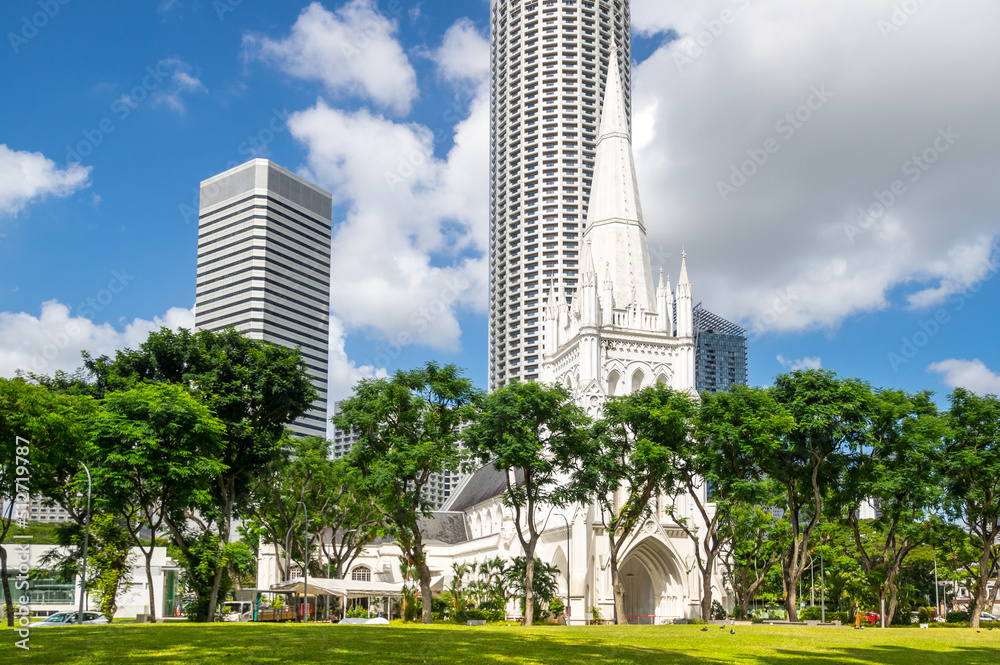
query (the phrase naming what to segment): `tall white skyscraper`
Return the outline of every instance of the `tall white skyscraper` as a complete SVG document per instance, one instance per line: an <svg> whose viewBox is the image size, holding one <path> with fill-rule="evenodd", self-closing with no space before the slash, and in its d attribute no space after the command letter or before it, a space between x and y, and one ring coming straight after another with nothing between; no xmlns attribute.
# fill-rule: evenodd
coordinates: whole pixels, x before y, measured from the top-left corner
<svg viewBox="0 0 1000 665"><path fill-rule="evenodd" d="M265 159L256 159L201 183L197 279L196 326L199 330L218 330L230 326L252 338L300 349L318 397L307 413L289 427L299 436L326 436L327 411L332 194Z"/></svg>
<svg viewBox="0 0 1000 665"><path fill-rule="evenodd" d="M550 290L563 301L572 299L578 288L581 242L588 211L602 102L614 45L617 45L627 123L631 115L630 9L628 0L491 0L492 89L491 148L491 215L489 380L491 390L511 382L539 380L544 347L542 316Z"/></svg>

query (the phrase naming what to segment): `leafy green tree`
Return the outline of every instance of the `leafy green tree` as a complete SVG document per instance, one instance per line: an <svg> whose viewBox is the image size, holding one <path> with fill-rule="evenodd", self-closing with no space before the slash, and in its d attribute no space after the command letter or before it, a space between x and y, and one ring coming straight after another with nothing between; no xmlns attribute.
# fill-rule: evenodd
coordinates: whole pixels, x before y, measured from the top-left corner
<svg viewBox="0 0 1000 665"><path fill-rule="evenodd" d="M862 570L869 575L876 574L882 579L878 591L878 606L885 602L886 623L891 625L897 609L900 589L897 581L907 557L918 547L927 542L933 529L930 523L941 499L940 482L937 462L946 427L928 392L912 395L899 391L884 390L875 393L866 412L867 420L866 435L851 452L845 471L844 491L838 497L854 538ZM877 504L878 516L871 524L875 538L862 538L860 510L868 500Z"/></svg>
<svg viewBox="0 0 1000 665"><path fill-rule="evenodd" d="M514 383L501 388L484 399L481 411L464 433L466 447L479 462L491 465L506 478L503 503L513 510L515 530L526 558L525 609L524 625L532 625L535 607L533 587L535 552L544 520L538 519L543 508L566 505L583 500L592 492L578 483L564 482L589 447L587 432L588 417L573 401L568 391L560 386L547 387L536 383Z"/></svg>
<svg viewBox="0 0 1000 665"><path fill-rule="evenodd" d="M762 464L780 449L783 440L795 425L790 413L774 399L770 391L735 386L728 392L704 395L698 412L697 435L675 443L668 495L684 494L697 511L705 528L697 528L678 512L677 502L672 502L668 510L694 545L695 559L702 579L701 610L703 619L711 619L713 597L713 576L724 551L731 546L735 532L724 527L731 524L734 510L737 518L750 514L755 526L765 530L768 524L759 520L760 515L752 512L755 507L770 504L775 495L775 483L763 473ZM770 545L775 541L769 539L760 543Z"/></svg>
<svg viewBox="0 0 1000 665"><path fill-rule="evenodd" d="M594 426L594 447L584 455L575 472L575 485L595 500L601 512L609 545L609 557L617 623L627 624L624 600L625 587L619 572L621 551L637 529L652 513L651 505L661 493L674 489L669 481L675 469L676 453L687 446L694 433L695 405L689 396L664 386L655 386L627 396L610 399L605 405L603 418Z"/></svg>
<svg viewBox="0 0 1000 665"><path fill-rule="evenodd" d="M283 454L285 427L304 413L316 396L300 351L248 338L231 328L219 332L182 330L174 332L164 328L151 334L138 350L119 351L114 359L85 357L85 365L95 378L95 385L99 394L129 390L140 383L170 383L184 385L202 395L207 405L225 427L218 459L222 466L211 482L211 501L200 508L196 520L189 514L183 522L168 514L165 522L183 555L182 560L197 567L198 571L188 571L193 579L204 580L204 566L213 564L210 589L197 587L210 594L207 604L199 603L201 621L212 621L219 598L228 559L225 553L233 533L233 518L241 516L257 476ZM210 555L204 548L213 540L220 551ZM218 537L213 539L204 534L209 529Z"/></svg>
<svg viewBox="0 0 1000 665"><path fill-rule="evenodd" d="M975 565L968 568L973 575L971 614L971 627L979 628L981 614L987 605L992 606L996 600L999 584L989 591L989 582L1000 574L1000 399L993 395L982 397L960 387L951 394L950 434L942 455L942 467L946 480L947 493L950 499L948 508L955 519L965 524L968 530L968 545L975 554Z"/></svg>
<svg viewBox="0 0 1000 665"><path fill-rule="evenodd" d="M333 418L338 428L357 431L357 441L349 457L352 465L360 471L360 491L372 497L376 507L392 528L392 534L419 577L422 600L422 622L432 623L431 573L427 563L421 519L430 515L434 505L422 494L432 474L458 469L465 456L459 443L464 409L479 398L479 392L455 365L442 366L432 362L419 369L398 372L390 379L363 380L355 387L354 396L342 403L340 415Z"/></svg>
<svg viewBox="0 0 1000 665"><path fill-rule="evenodd" d="M726 545L720 558L725 570L725 578L735 597L736 617L743 619L748 617L751 605L766 582L769 575L781 558L784 547L783 540L787 524L776 518L765 502L762 506L734 503L726 513L720 529L727 532Z"/></svg>
<svg viewBox="0 0 1000 665"><path fill-rule="evenodd" d="M91 397L55 394L44 386L33 385L20 378L11 380L0 378L0 501L6 505L30 503L31 496L42 493L64 481L68 486L79 468L78 462L87 452L90 441L88 422L96 407ZM7 562L9 553L3 546L15 522L26 526L27 515L16 514L12 509L0 512L0 572L5 600L8 626L14 626L13 599ZM76 492L72 497L65 492L62 503L81 524L83 519Z"/></svg>
<svg viewBox="0 0 1000 665"><path fill-rule="evenodd" d="M762 466L765 473L783 486L786 515L790 529L782 564L786 611L791 621L797 621L798 603L798 584L811 563L809 542L823 518L825 502L838 491L848 450L865 440L865 417L871 405L871 390L865 383L851 379L840 379L832 372L824 370L803 370L777 377L773 392L775 398L795 419L794 429L783 439L784 445L764 459Z"/></svg>
<svg viewBox="0 0 1000 665"><path fill-rule="evenodd" d="M530 625L541 618L544 611L555 597L558 589L557 578L559 571L557 567L536 559L530 567L526 557L516 557L506 569L506 583L515 598L521 598L521 608L524 613L526 625ZM529 595L536 600L530 609L526 600ZM529 588L528 573L529 568L534 569ZM530 614L532 621L526 621Z"/></svg>
<svg viewBox="0 0 1000 665"><path fill-rule="evenodd" d="M142 383L129 390L106 394L93 426L95 447L99 458L103 460L95 470L95 487L99 506L114 513L125 527L132 543L143 552L148 586L150 612L155 622L156 602L151 567L158 534L162 533L165 518L181 524L188 513L211 503L211 480L224 470L217 458L221 450L224 427L205 404L183 387L169 383L151 384Z"/></svg>

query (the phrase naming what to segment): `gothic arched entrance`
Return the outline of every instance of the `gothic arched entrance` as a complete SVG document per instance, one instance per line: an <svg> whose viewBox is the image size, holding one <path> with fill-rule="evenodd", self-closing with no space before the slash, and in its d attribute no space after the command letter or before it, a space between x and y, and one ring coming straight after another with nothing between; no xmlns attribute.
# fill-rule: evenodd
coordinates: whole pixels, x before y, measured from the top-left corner
<svg viewBox="0 0 1000 665"><path fill-rule="evenodd" d="M661 541L649 536L629 551L619 572L624 588L624 602L627 621L631 624L663 624L683 616L683 595L682 579L674 556Z"/></svg>

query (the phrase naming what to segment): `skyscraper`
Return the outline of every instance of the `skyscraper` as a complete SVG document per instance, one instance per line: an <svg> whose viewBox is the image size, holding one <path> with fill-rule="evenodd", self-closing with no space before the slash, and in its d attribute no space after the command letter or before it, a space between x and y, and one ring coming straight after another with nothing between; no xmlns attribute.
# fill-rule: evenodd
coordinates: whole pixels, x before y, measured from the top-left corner
<svg viewBox="0 0 1000 665"><path fill-rule="evenodd" d="M551 289L560 300L571 301L578 288L581 243L590 198L601 109L613 46L617 44L626 122L631 118L630 8L628 0L491 0L492 96L491 123L491 204L489 381L491 390L515 380L539 380L543 350L542 314L546 296Z"/></svg>
<svg viewBox="0 0 1000 665"><path fill-rule="evenodd" d="M313 384L319 396L307 413L290 426L298 436L326 436L332 199L331 194L266 159L255 159L201 183L197 279L196 326L199 330L217 330L230 326L252 338L300 349Z"/></svg>
<svg viewBox="0 0 1000 665"><path fill-rule="evenodd" d="M714 393L728 390L735 385L748 385L748 334L746 330L724 319L715 315L698 305L693 312L695 340L695 366L696 388L699 393L706 392Z"/></svg>

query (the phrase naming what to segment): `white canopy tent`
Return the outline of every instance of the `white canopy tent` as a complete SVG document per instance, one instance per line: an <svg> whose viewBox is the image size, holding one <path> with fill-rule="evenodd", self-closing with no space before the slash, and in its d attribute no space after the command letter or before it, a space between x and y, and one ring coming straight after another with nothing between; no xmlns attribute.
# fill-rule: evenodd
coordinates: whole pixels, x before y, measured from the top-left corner
<svg viewBox="0 0 1000 665"><path fill-rule="evenodd" d="M310 578L308 582L308 593L312 596L336 596L344 599L343 605L346 619L347 600L351 599L368 598L386 598L389 602L389 613L391 617L391 600L403 598L403 584L336 579ZM301 579L274 585L270 588L271 592L304 594L307 590L305 582Z"/></svg>

